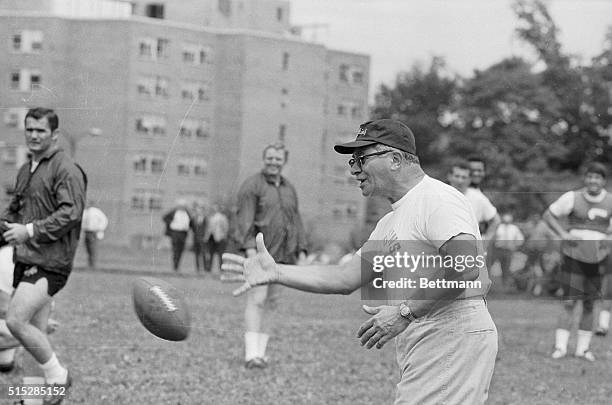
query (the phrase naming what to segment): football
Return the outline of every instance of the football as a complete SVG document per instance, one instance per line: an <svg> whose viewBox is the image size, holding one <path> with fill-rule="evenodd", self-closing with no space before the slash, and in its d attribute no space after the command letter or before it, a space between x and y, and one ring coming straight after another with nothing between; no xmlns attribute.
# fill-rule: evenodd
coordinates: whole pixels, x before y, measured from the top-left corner
<svg viewBox="0 0 612 405"><path fill-rule="evenodd" d="M181 293L174 287L170 284L160 279L147 277L145 278L138 278L133 284L133 300L136 313L140 321L147 330L156 336L169 341L180 341L185 340L188 336L190 331L191 323L190 313Z"/></svg>

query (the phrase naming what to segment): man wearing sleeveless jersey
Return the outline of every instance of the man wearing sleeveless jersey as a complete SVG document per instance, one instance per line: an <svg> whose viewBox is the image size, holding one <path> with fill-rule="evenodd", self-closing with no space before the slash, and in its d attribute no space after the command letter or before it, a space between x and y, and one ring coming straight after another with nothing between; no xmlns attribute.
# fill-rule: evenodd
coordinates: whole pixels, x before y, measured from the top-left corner
<svg viewBox="0 0 612 405"><path fill-rule="evenodd" d="M609 253L606 239L610 239L610 230L612 215L612 197L604 188L607 172L606 168L602 163L593 162L588 165L585 172L583 188L565 193L548 208L542 217L547 223L562 239L562 250L563 260L561 268L562 284L564 292L564 312L560 318L555 338L555 347L552 357L556 359L566 356L574 306L578 301L582 301L583 307L579 325L575 356L591 361L596 360L589 347L592 334L594 301L600 296L602 278L600 268ZM559 218L566 218L567 225L561 226Z"/></svg>

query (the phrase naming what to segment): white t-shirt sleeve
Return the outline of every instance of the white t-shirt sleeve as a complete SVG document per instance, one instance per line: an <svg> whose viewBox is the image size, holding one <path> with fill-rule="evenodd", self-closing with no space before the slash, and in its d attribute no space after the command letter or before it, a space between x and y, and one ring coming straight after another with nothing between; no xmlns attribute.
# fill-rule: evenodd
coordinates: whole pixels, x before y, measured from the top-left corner
<svg viewBox="0 0 612 405"><path fill-rule="evenodd" d="M425 225L425 232L428 239L438 249L445 243L453 237L463 233L472 235L479 240L476 219L467 200L461 199L457 196L444 196L447 201L441 201L433 207L428 216Z"/></svg>
<svg viewBox="0 0 612 405"><path fill-rule="evenodd" d="M482 206L483 220L488 222L489 221L493 219L497 214L497 210L486 196L482 195L483 198L481 199L482 203L481 202Z"/></svg>
<svg viewBox="0 0 612 405"><path fill-rule="evenodd" d="M572 211L574 207L575 196L573 190L564 194L558 199L549 206L550 212L556 217L561 217L569 215Z"/></svg>

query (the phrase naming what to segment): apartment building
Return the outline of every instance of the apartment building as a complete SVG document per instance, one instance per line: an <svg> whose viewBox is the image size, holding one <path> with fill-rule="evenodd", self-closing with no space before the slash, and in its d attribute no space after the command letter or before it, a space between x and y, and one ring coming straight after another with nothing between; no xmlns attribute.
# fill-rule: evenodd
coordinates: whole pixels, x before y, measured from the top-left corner
<svg viewBox="0 0 612 405"><path fill-rule="evenodd" d="M158 244L163 233L160 217L179 198L206 202L231 201L243 179L261 168L261 151L264 145L279 140L287 145L291 155L284 172L297 188L306 225L318 239L342 241L354 225L362 220L365 202L358 188L351 182L345 157L333 153L332 144L354 137L357 125L367 119L369 56L328 49L290 34L289 2L272 0L167 1L158 3L93 0L0 0L0 41L5 57L0 59L0 167L0 193L9 192L17 167L28 159L23 144L23 118L28 107L41 105L55 108L59 114L63 145L85 169L90 177L89 197L109 215L110 223L106 242L142 246Z"/></svg>

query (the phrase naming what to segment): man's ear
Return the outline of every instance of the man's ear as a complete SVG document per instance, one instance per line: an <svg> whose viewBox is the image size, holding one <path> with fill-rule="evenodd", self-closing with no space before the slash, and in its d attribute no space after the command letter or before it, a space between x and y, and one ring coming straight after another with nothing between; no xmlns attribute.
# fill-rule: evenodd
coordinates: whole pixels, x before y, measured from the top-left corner
<svg viewBox="0 0 612 405"><path fill-rule="evenodd" d="M56 129L52 132L51 137L54 141L58 141L57 140L60 134L60 130L58 129Z"/></svg>
<svg viewBox="0 0 612 405"><path fill-rule="evenodd" d="M401 166L402 158L400 154L395 152L393 152L392 155L392 169L395 170L400 168Z"/></svg>

